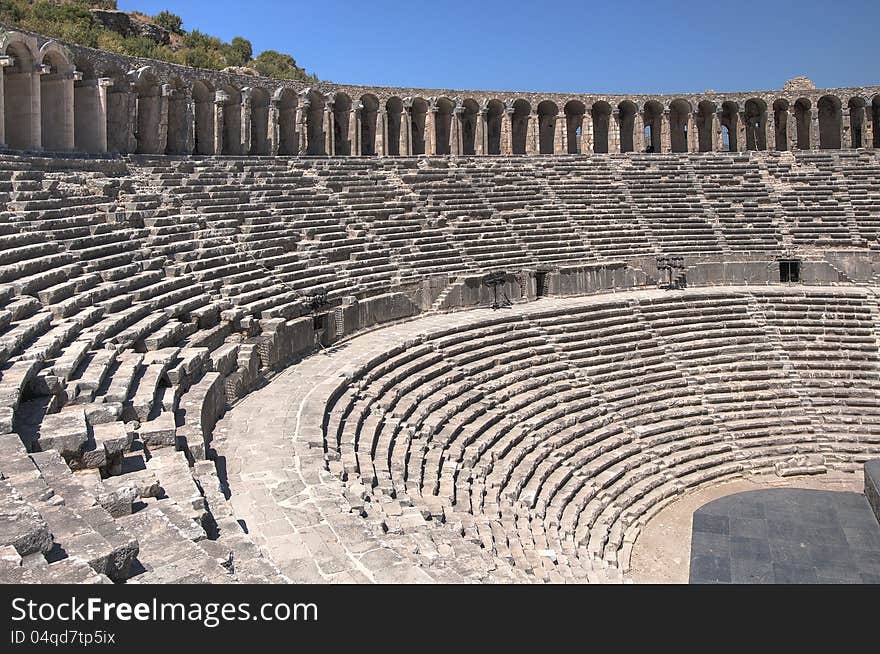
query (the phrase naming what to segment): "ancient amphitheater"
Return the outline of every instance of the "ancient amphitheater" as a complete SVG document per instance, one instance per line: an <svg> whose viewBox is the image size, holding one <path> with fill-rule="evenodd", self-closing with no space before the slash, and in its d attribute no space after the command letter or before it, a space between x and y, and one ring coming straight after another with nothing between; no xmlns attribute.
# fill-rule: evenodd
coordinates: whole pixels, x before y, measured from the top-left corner
<svg viewBox="0 0 880 654"><path fill-rule="evenodd" d="M428 582L630 581L640 537L660 513L692 495L728 482L833 478L858 489L866 462L880 456L880 87L818 90L801 77L778 91L670 96L565 95L303 85L131 59L4 28L0 33L0 470L0 579L7 582Z"/></svg>

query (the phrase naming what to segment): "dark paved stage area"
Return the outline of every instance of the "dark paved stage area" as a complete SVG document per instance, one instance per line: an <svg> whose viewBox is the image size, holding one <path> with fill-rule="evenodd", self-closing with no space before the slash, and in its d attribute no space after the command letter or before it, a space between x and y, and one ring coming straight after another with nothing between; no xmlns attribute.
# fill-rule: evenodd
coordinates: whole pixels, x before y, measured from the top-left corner
<svg viewBox="0 0 880 654"><path fill-rule="evenodd" d="M718 499L703 506L693 514L690 572L690 583L880 583L880 527L864 495L858 493L786 488L780 488L739 493Z"/></svg>

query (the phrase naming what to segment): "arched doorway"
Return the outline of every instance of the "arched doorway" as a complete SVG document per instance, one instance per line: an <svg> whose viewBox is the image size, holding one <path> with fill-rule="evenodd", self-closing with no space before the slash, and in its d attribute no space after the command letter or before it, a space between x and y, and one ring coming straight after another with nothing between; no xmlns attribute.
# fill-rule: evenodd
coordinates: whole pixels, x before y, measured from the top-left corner
<svg viewBox="0 0 880 654"><path fill-rule="evenodd" d="M538 119L539 154L553 154L555 147L555 136L558 108L556 104L551 101L542 101L537 105Z"/></svg>
<svg viewBox="0 0 880 654"><path fill-rule="evenodd" d="M41 145L44 150L55 151L73 150L74 144L74 136L73 69L65 52L56 44L49 42L41 48L41 64L48 70L40 75L41 139Z"/></svg>
<svg viewBox="0 0 880 654"><path fill-rule="evenodd" d="M376 148L379 101L373 94L366 94L361 96L359 104L360 124L360 150L359 154L365 156L374 156L378 153Z"/></svg>
<svg viewBox="0 0 880 654"><path fill-rule="evenodd" d="M620 137L620 152L625 153L633 152L635 149L635 122L637 111L636 105L630 101L622 101L618 106Z"/></svg>
<svg viewBox="0 0 880 654"><path fill-rule="evenodd" d="M386 132L385 151L388 156L400 156L402 153L400 147L400 140L403 103L401 99L397 97L391 97L386 102Z"/></svg>
<svg viewBox="0 0 880 654"><path fill-rule="evenodd" d="M486 104L486 133L487 155L499 155L501 152L501 142L503 118L502 117L505 109L504 105L500 100L492 99Z"/></svg>
<svg viewBox="0 0 880 654"><path fill-rule="evenodd" d="M194 148L194 153L200 155L213 155L215 151L214 99L215 95L213 88L209 83L197 80L193 83L192 96L194 107L194 137L195 141Z"/></svg>
<svg viewBox="0 0 880 654"><path fill-rule="evenodd" d="M277 133L278 143L278 153L283 156L298 154L298 143L296 125L297 95L292 89L279 89L276 94L278 113L278 129Z"/></svg>
<svg viewBox="0 0 880 654"><path fill-rule="evenodd" d="M511 118L512 154L526 154L526 145L528 137L528 126L531 109L530 104L526 101L522 99L518 99L513 104L513 112Z"/></svg>
<svg viewBox="0 0 880 654"><path fill-rule="evenodd" d="M819 126L819 143L821 149L840 149L841 145L841 133L842 117L841 104L840 99L834 96L826 95L819 99L817 103Z"/></svg>
<svg viewBox="0 0 880 654"><path fill-rule="evenodd" d="M8 34L1 42L5 45L1 53L11 58L11 64L2 68L3 82L4 129L6 145L13 149L20 150L38 149L40 145L40 113L39 80L34 71L36 53L33 46Z"/></svg>
<svg viewBox="0 0 880 654"><path fill-rule="evenodd" d="M174 78L167 86L165 93L168 104L168 121L166 153L170 155L187 154L187 144L189 127L187 123L187 112L185 90L182 81L178 78Z"/></svg>
<svg viewBox="0 0 880 654"><path fill-rule="evenodd" d="M476 154L476 137L479 106L475 100L471 99L466 99L462 102L462 106L460 119L461 123L462 155L469 156Z"/></svg>
<svg viewBox="0 0 880 654"><path fill-rule="evenodd" d="M670 143L671 151L675 153L683 153L688 152L689 130L689 120L692 108L688 101L681 99L671 101L669 115Z"/></svg>
<svg viewBox="0 0 880 654"><path fill-rule="evenodd" d="M163 100L161 87L157 76L151 67L146 67L138 70L135 76L135 88L137 107L136 139L137 143L136 152L140 154L164 154L165 144L160 142L160 124L162 109L161 105Z"/></svg>
<svg viewBox="0 0 880 654"><path fill-rule="evenodd" d="M748 99L744 105L745 133L746 140L745 149L763 151L767 149L767 105L762 99Z"/></svg>

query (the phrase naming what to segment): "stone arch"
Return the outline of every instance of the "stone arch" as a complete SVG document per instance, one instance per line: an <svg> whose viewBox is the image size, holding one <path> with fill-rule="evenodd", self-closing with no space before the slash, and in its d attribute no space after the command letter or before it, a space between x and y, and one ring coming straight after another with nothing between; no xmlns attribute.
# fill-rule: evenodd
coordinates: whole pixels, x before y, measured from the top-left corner
<svg viewBox="0 0 880 654"><path fill-rule="evenodd" d="M867 117L866 115L867 105L866 99L856 96L849 99L847 105L849 113L850 125L850 130L849 147L856 148L861 148L867 146L866 131L866 125Z"/></svg>
<svg viewBox="0 0 880 654"><path fill-rule="evenodd" d="M689 121L692 111L692 106L687 100L681 99L675 99L670 103L669 112L670 146L671 152L680 153L688 152L689 128Z"/></svg>
<svg viewBox="0 0 880 654"><path fill-rule="evenodd" d="M107 145L106 120L105 114L106 108L106 100L105 91L95 72L94 67L87 57L76 60L75 66L80 75L80 79L74 81L74 148L78 151L92 153L106 153Z"/></svg>
<svg viewBox="0 0 880 654"><path fill-rule="evenodd" d="M277 108L277 126L278 154L284 156L297 154L299 149L296 121L296 116L298 101L296 93L291 88L280 88L275 92L274 97Z"/></svg>
<svg viewBox="0 0 880 654"><path fill-rule="evenodd" d="M163 154L165 147L160 138L160 128L162 116L162 88L155 70L151 67L145 67L138 70L134 75L134 87L136 95L137 111L137 118L135 135L137 142L136 152L140 154Z"/></svg>
<svg viewBox="0 0 880 654"><path fill-rule="evenodd" d="M400 146L401 123L403 108L403 102L399 97L393 96L387 100L385 105L386 113L386 128L385 153L390 156L399 156L406 153L401 153Z"/></svg>
<svg viewBox="0 0 880 654"><path fill-rule="evenodd" d="M619 119L620 139L620 152L625 153L633 152L635 149L635 129L637 110L637 106L632 101L624 100L617 105Z"/></svg>
<svg viewBox="0 0 880 654"><path fill-rule="evenodd" d="M451 154L451 122L455 105L453 101L445 97L441 97L436 100L435 104L436 110L434 118L434 138L435 148L434 152L438 155L446 155Z"/></svg>
<svg viewBox="0 0 880 654"><path fill-rule="evenodd" d="M39 78L34 71L38 55L34 41L16 33L7 33L0 37L0 55L4 55L12 58L12 64L2 68L3 82L4 141L10 148L20 150L38 149L40 145L40 127L41 119L39 87Z"/></svg>
<svg viewBox="0 0 880 654"><path fill-rule="evenodd" d="M269 129L270 96L266 89L255 87L250 90L250 149L249 154L257 156L270 154Z"/></svg>
<svg viewBox="0 0 880 654"><path fill-rule="evenodd" d="M591 108L591 114L593 129L593 153L609 153L609 130L612 110L610 104L603 100L593 104Z"/></svg>
<svg viewBox="0 0 880 654"><path fill-rule="evenodd" d="M126 75L119 69L109 71L108 76L111 80L111 85L108 89L106 110L108 151L125 154L132 150L132 130L135 126L132 118L136 111L136 97L132 90L132 84Z"/></svg>
<svg viewBox="0 0 880 654"><path fill-rule="evenodd" d="M212 85L208 81L197 80L193 82L192 91L194 130L194 153L198 155L213 155L215 151L215 110L214 106L215 92Z"/></svg>
<svg viewBox="0 0 880 654"><path fill-rule="evenodd" d="M880 95L876 95L872 100L871 105L872 122L873 135L872 144L874 148L880 148Z"/></svg>
<svg viewBox="0 0 880 654"><path fill-rule="evenodd" d="M812 118L812 106L810 101L805 98L800 98L795 103L796 137L797 148L801 150L808 150L811 148Z"/></svg>
<svg viewBox="0 0 880 654"><path fill-rule="evenodd" d="M567 152L570 154L584 153L586 143L583 132L583 123L586 112L586 107L583 102L576 100L570 100L564 105L563 110L566 122Z"/></svg>
<svg viewBox="0 0 880 654"><path fill-rule="evenodd" d="M311 89L306 92L305 97L304 108L307 112L306 117L306 154L311 155L325 155L324 122L324 98L318 91Z"/></svg>
<svg viewBox="0 0 880 654"><path fill-rule="evenodd" d="M360 150L359 154L365 156L375 156L377 153L376 143L377 139L377 124L378 118L379 102L375 95L370 94L366 94L361 96L358 109L360 116Z"/></svg>
<svg viewBox="0 0 880 654"><path fill-rule="evenodd" d="M744 103L744 128L746 141L744 145L744 150L755 150L762 151L767 149L767 105L764 100L757 98L751 98Z"/></svg>
<svg viewBox="0 0 880 654"><path fill-rule="evenodd" d="M425 128L428 105L427 101L422 98L413 98L410 110L410 134L411 154L416 155L422 155L426 153L425 144Z"/></svg>
<svg viewBox="0 0 880 654"><path fill-rule="evenodd" d="M546 100L539 103L537 107L538 118L539 154L554 154L556 123L559 111L557 106L553 101Z"/></svg>
<svg viewBox="0 0 880 654"><path fill-rule="evenodd" d="M726 101L722 103L721 124L723 133L727 137L722 139L722 145L726 139L726 147L721 148L727 151L734 152L741 150L743 146L739 141L738 128L739 130L739 107L737 103L732 101Z"/></svg>
<svg viewBox="0 0 880 654"><path fill-rule="evenodd" d="M225 85L220 90L218 100L221 108L223 128L222 149L220 154L233 156L242 155L241 95L240 91L233 86Z"/></svg>
<svg viewBox="0 0 880 654"><path fill-rule="evenodd" d="M840 149L841 145L842 107L840 99L835 96L827 95L819 99L817 103L819 130L819 147L822 149Z"/></svg>
<svg viewBox="0 0 880 654"><path fill-rule="evenodd" d="M789 124L789 111L790 107L789 103L786 99L780 98L773 103L772 108L774 117L775 135L775 149L778 151L788 151L788 138L789 130L795 126Z"/></svg>
<svg viewBox="0 0 880 654"><path fill-rule="evenodd" d="M644 139L645 151L648 152L658 153L662 151L662 124L664 108L662 104L655 100L650 100L645 103L643 111Z"/></svg>
<svg viewBox="0 0 880 654"><path fill-rule="evenodd" d="M40 63L43 72L40 76L41 138L41 147L46 150L55 151L73 150L74 144L74 104L73 99L74 69L70 62L68 53L57 43L49 41L40 48Z"/></svg>
<svg viewBox="0 0 880 654"><path fill-rule="evenodd" d="M352 154L352 145L349 132L350 121L350 117L352 106L352 100L347 94L339 92L334 95L332 102L333 130L333 148L330 154L341 156L348 156Z"/></svg>
<svg viewBox="0 0 880 654"><path fill-rule="evenodd" d="M461 122L462 149L461 154L465 156L471 156L476 154L476 146L477 126L479 106L476 100L468 98L462 101Z"/></svg>
<svg viewBox="0 0 880 654"><path fill-rule="evenodd" d="M698 103L696 112L697 114L696 126L698 131L698 152L712 152L715 148L715 115L717 110L717 106L713 101L703 100Z"/></svg>
<svg viewBox="0 0 880 654"><path fill-rule="evenodd" d="M503 117L505 109L504 103L497 99L492 99L487 102L486 107L486 155L499 155L501 151Z"/></svg>
<svg viewBox="0 0 880 654"><path fill-rule="evenodd" d="M428 109L428 102L422 98L413 98L411 102L409 114L409 123L410 134L409 138L410 146L410 153L413 155L421 155L426 153L425 133L425 128Z"/></svg>
<svg viewBox="0 0 880 654"><path fill-rule="evenodd" d="M525 154L527 151L526 146L528 138L528 130L531 108L529 102L523 99L518 99L512 103L513 112L511 116L511 141L513 154Z"/></svg>
<svg viewBox="0 0 880 654"><path fill-rule="evenodd" d="M166 151L168 155L188 154L189 129L187 111L187 100L183 83L179 78L174 78L166 86L164 93L168 103L168 121Z"/></svg>

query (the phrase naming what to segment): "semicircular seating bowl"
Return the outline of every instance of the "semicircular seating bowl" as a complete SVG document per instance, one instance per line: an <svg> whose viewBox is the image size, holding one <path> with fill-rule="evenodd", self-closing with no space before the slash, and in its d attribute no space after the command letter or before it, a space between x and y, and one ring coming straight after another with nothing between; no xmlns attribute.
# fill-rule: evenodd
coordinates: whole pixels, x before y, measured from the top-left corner
<svg viewBox="0 0 880 654"><path fill-rule="evenodd" d="M495 557L541 579L594 579L604 565L626 572L632 545L646 521L669 501L691 489L727 478L760 473L797 474L854 469L880 451L880 365L877 348L876 300L857 289L747 288L665 294L625 294L550 311L532 310L476 321L466 327L430 333L359 368L327 405L324 430L328 461L340 461L343 478L359 479L375 502L410 503L480 541Z"/></svg>
<svg viewBox="0 0 880 654"><path fill-rule="evenodd" d="M391 293L412 296L435 284L441 290L417 309L452 309L455 283L493 270L518 271L640 260L669 252L724 261L742 254L774 259L796 244L820 260L825 249L876 249L880 226L876 151L458 159L358 159L0 156L0 472L4 499L21 518L20 551L53 564L14 568L26 580L275 580L280 574L243 530L226 499L230 491L211 458L213 424L226 409L313 345L308 299L318 288L326 292L330 308ZM348 410L363 417L357 430L348 419L334 450L373 486L452 500L478 517L500 514L502 522L474 523L472 537L487 545L515 528L532 571L544 566L534 552L572 552L546 570L565 565L575 579L604 576L633 538L633 521L686 484L656 475L657 451L636 450L649 440L679 462L679 480L744 469L747 454L783 471L821 417L825 465L843 465L868 451L875 388L867 301L853 288L853 301L839 309L849 318L827 329L825 301L812 294L787 305L767 291L695 322L685 306L645 305L634 322L609 305L592 325L573 317L486 325L486 335L452 335L408 363L415 376L397 371ZM707 345L719 334L732 339L724 359ZM800 374L797 385L774 383L781 371ZM843 368L815 368L840 356ZM672 366L667 350L677 348L681 362ZM778 348L757 337L769 330Z"/></svg>

